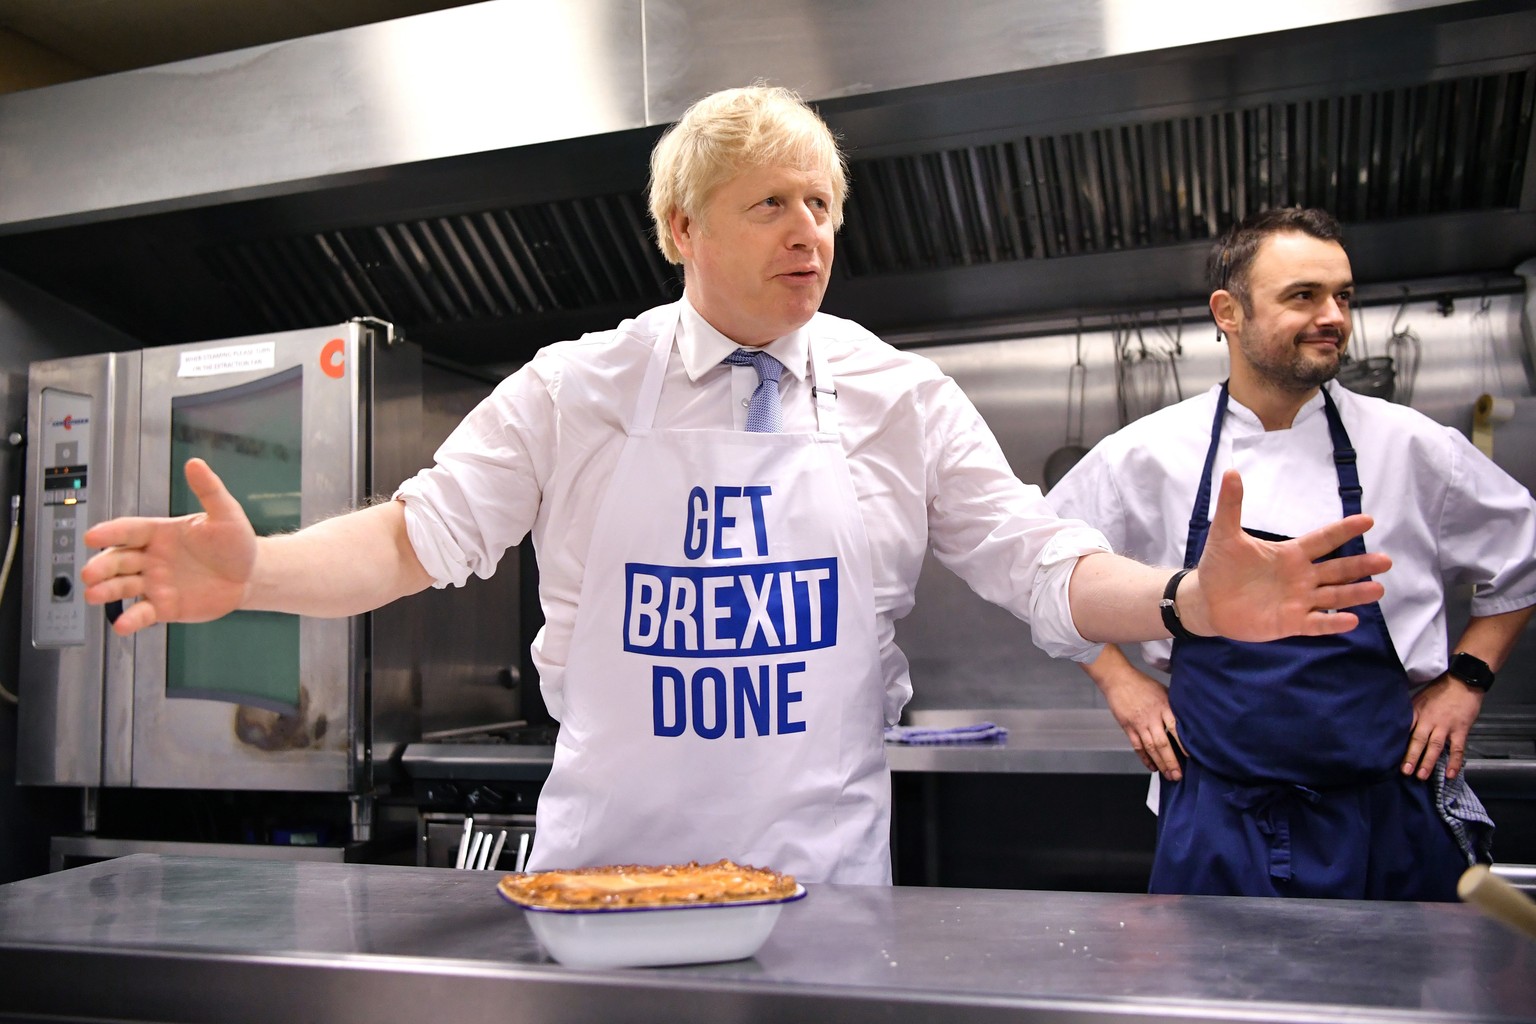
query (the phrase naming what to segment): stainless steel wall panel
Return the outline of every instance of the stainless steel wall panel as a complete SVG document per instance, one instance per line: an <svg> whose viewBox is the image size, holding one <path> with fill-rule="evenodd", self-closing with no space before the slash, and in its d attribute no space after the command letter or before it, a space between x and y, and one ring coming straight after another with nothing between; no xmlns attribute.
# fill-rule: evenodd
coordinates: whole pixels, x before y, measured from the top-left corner
<svg viewBox="0 0 1536 1024"><path fill-rule="evenodd" d="M0 229L292 192L368 174L385 167L630 129L645 125L640 0L562 0L556 3L492 1L146 69L6 95L0 107Z"/></svg>
<svg viewBox="0 0 1536 1024"><path fill-rule="evenodd" d="M652 124L675 120L693 100L716 89L743 85L760 76L819 100L857 96L1318 25L1447 5L1444 0L1306 0L1284 5L1235 4L1204 0L1152 4L1137 0L1092 0L1077 4L1052 4L1019 0L968 0L958 5L935 4L925 0L846 0L833 4L812 0L752 5L703 0L649 0L645 5L647 117Z"/></svg>

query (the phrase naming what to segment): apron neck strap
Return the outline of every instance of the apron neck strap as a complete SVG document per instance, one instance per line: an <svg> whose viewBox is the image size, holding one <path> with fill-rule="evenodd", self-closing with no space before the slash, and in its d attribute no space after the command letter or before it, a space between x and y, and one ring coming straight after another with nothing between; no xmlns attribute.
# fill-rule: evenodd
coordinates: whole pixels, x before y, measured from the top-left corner
<svg viewBox="0 0 1536 1024"><path fill-rule="evenodd" d="M837 390L826 360L823 347L816 344L808 333L807 342L810 356L812 393L815 400L818 430L822 435L839 435L839 422L836 408Z"/></svg>
<svg viewBox="0 0 1536 1024"><path fill-rule="evenodd" d="M1210 442L1189 523L1185 551L1185 568L1192 567L1198 563L1208 529L1214 465L1222 429L1229 402L1229 380L1222 383L1211 428ZM1324 402L1324 410L1331 440L1342 513L1346 517L1361 512L1363 491L1359 481L1355 449L1326 385L1320 388ZM1345 543L1339 551L1344 554L1365 553L1363 538L1356 537Z"/></svg>
<svg viewBox="0 0 1536 1024"><path fill-rule="evenodd" d="M1361 512L1363 491L1359 481L1356 452L1328 389L1324 385L1321 389L1324 400L1328 425L1333 445L1333 454L1339 486L1343 515L1347 517Z"/></svg>
<svg viewBox="0 0 1536 1024"><path fill-rule="evenodd" d="M652 428L658 406L667 364L675 341L681 308L681 301L661 308L654 313L658 320L655 341L630 419L629 431L648 431Z"/></svg>
<svg viewBox="0 0 1536 1024"><path fill-rule="evenodd" d="M1197 565L1204 545L1204 537L1209 527L1208 517L1213 479L1213 469L1224 419L1229 403L1229 381L1223 380L1218 398L1210 434L1210 439L1195 502L1189 519L1185 550L1185 568L1192 568Z"/></svg>

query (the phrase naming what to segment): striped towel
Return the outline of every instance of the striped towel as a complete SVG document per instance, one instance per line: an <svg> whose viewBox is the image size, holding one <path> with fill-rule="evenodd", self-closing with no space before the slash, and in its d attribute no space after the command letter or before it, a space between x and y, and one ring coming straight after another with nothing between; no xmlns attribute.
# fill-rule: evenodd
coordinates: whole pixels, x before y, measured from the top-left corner
<svg viewBox="0 0 1536 1024"><path fill-rule="evenodd" d="M883 735L887 742L912 745L978 743L985 742L1001 742L1007 739L1007 729L990 722L981 722L975 724L951 727L887 726Z"/></svg>
<svg viewBox="0 0 1536 1024"><path fill-rule="evenodd" d="M1442 754L1435 767L1430 781L1432 797L1437 812L1449 827L1469 864L1492 863L1491 846L1495 826L1481 802L1466 782L1464 773L1447 781L1446 772L1449 751Z"/></svg>

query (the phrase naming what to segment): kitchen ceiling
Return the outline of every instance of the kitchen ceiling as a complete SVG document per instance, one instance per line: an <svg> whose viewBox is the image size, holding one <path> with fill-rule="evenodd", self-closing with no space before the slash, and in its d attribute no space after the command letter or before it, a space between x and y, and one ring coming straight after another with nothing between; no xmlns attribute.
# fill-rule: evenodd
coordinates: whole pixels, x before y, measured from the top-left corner
<svg viewBox="0 0 1536 1024"><path fill-rule="evenodd" d="M1203 301L1202 268L1209 240L1235 218L1258 209L1289 204L1324 205L1345 220L1357 271L1368 282L1424 281L1452 275L1514 289L1513 266L1536 253L1536 138L1536 9L1511 0L1479 0L1393 15L1054 65L910 88L829 94L817 104L850 153L853 188L826 308L887 334L927 340L963 324L969 330ZM441 356L478 364L516 363L543 343L605 326L678 293L681 273L663 262L650 242L643 198L646 154L661 127L651 126L412 162L267 198L211 201L155 212L0 233L0 266L152 345L311 326L362 314L383 317ZM667 0L650 0L643 10L666 12Z"/></svg>
<svg viewBox="0 0 1536 1024"><path fill-rule="evenodd" d="M106 74L125 71L464 5L471 0L0 0L0 94Z"/></svg>

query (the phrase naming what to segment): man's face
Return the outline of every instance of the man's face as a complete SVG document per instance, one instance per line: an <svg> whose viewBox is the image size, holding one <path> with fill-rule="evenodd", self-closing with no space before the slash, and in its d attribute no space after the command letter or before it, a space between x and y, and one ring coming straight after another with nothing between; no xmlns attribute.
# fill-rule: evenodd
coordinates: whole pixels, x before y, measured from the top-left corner
<svg viewBox="0 0 1536 1024"><path fill-rule="evenodd" d="M686 290L691 303L710 324L740 345L761 346L800 327L819 309L827 284L833 257L834 230L829 210L832 194L831 178L825 173L781 167L747 169L717 188L707 201L702 216L692 219L675 210L668 223L684 260Z"/></svg>
<svg viewBox="0 0 1536 1024"><path fill-rule="evenodd" d="M1352 270L1342 246L1298 232L1282 232L1265 238L1248 272L1249 312L1234 299L1225 305L1232 329L1223 326L1228 338L1237 338L1232 353L1233 375L1289 392L1308 392L1336 376L1351 333Z"/></svg>

